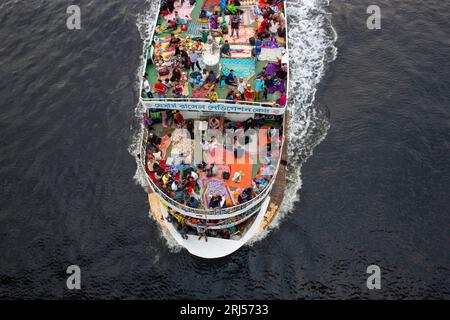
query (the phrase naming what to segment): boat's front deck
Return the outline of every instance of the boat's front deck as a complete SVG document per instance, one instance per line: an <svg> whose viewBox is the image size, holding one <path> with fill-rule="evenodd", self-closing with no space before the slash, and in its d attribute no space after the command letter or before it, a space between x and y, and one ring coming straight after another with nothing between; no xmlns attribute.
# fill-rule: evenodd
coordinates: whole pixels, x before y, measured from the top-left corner
<svg viewBox="0 0 450 320"><path fill-rule="evenodd" d="M213 89L217 94L217 99L232 103L248 102L284 106L287 86L286 41L282 31L278 32L269 32L267 21L284 21L284 7L282 1L252 0L240 1L241 6L237 7L240 13L239 35L231 36L231 15L225 10L220 10L220 0L197 0L193 6L186 0L182 5L176 0L174 13L161 11L152 41L147 54L146 76L151 92L143 88L142 96L144 100L174 98L182 100L191 98L209 100ZM234 71L236 86L225 83L224 78L229 75L230 69ZM213 88L204 82L211 70L216 78ZM199 67L190 60L192 52L198 52ZM164 94L155 87L160 79L165 86ZM176 18L180 23L171 29L169 23L175 19L175 12L179 15ZM218 64L210 63L214 58L214 50L221 51L217 54ZM230 53L222 52L226 41L230 46ZM245 84L244 89L238 89L240 77ZM257 79L264 81L264 88L257 84ZM265 11L267 7L274 13L269 16ZM268 3L277 4L270 6Z"/></svg>
<svg viewBox="0 0 450 320"><path fill-rule="evenodd" d="M194 119L185 118L189 113L179 117L180 112L169 110L154 110L148 113L147 123L152 123L148 127L149 136L146 145L146 167L147 173L153 182L161 191L177 202L193 208L209 209L230 207L247 202L258 195L269 185L278 164L282 134L282 126L283 116L275 116L257 115L254 119L249 115L247 119L240 121L236 121L222 116L212 116ZM214 135L207 139L195 140L194 128L204 127L204 131L214 129ZM227 136L227 128L236 133L242 130L241 135ZM196 160L195 151L196 147L201 149L201 158ZM250 128L254 130L253 137L248 134ZM214 203L214 196L219 196L218 203ZM249 136L246 140L244 131Z"/></svg>

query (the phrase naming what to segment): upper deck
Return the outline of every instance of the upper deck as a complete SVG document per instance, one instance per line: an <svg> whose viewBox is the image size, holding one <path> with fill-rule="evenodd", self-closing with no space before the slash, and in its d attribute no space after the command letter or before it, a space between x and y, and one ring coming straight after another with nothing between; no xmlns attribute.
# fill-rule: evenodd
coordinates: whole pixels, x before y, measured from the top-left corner
<svg viewBox="0 0 450 320"><path fill-rule="evenodd" d="M160 14L146 55L145 75L142 84L142 101L164 109L170 108L177 109L183 104L185 110L189 110L195 103L196 107L210 103L228 106L232 104L249 107L249 113L282 114L286 104L288 83L288 58L287 54L285 9L283 0L257 0L227 1L226 7L221 6L222 0L197 0L192 6L189 0L169 2L162 1Z"/></svg>

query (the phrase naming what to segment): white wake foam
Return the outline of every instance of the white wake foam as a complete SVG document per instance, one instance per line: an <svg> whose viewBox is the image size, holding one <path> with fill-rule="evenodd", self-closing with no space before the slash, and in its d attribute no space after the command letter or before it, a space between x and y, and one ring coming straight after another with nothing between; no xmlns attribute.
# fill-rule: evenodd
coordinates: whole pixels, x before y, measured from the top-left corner
<svg viewBox="0 0 450 320"><path fill-rule="evenodd" d="M329 4L329 0L292 0L287 2L287 12L289 35L290 72L288 108L289 112L288 157L287 183L286 190L296 190L285 194L281 210L267 231L260 235L254 242L265 238L270 231L279 226L285 216L293 209L295 202L299 201L298 192L302 185L301 174L301 166L312 154L314 148L325 138L329 125L328 118L314 105L316 92L319 84L325 73L327 64L333 61L337 55L335 44L337 37L330 20L330 13L326 11ZM158 11L158 1L147 0L148 10L138 16L137 25L144 43L142 57L142 61ZM133 141L129 149L130 153L136 158L137 169L134 180L144 188L147 186L145 175L139 163L139 158L142 128L141 123L138 130L134 130ZM161 231L161 235L167 240L168 247L172 250L179 251L181 247L171 236ZM139 104L136 107L136 116L139 122L144 107ZM139 91L141 72L144 65L140 65L135 89Z"/></svg>
<svg viewBox="0 0 450 320"><path fill-rule="evenodd" d="M327 10L330 1L325 0L293 0L287 2L287 12L289 35L290 72L288 109L289 114L287 184L283 202L280 211L268 229L257 237L253 242L258 241L266 237L273 229L278 227L288 213L292 212L295 202L300 201L298 191L302 187L301 173L302 165L312 154L314 148L325 138L329 125L328 119L314 104L318 86L325 73L327 64L335 60L337 53L337 49L334 45L337 39L337 35L330 22L331 15Z"/></svg>
<svg viewBox="0 0 450 320"><path fill-rule="evenodd" d="M140 85L144 64L144 56L152 34L155 23L155 19L157 19L159 11L159 1L155 0L146 0L146 4L147 10L137 16L136 25L143 41L143 47L140 62L137 72L135 89L137 93L140 89ZM135 113L137 124L132 127L133 133L132 141L128 150L135 158L137 169L134 178L135 182L143 187L147 191L148 184L147 183L145 173L140 164L140 158L139 158L142 134L143 130L142 115L145 109L143 105L139 102L135 108ZM162 229L158 226L159 234L161 238L165 240L168 247L171 252L179 252L183 247L179 245L169 232ZM149 212L149 218L155 221L156 224L159 224L150 210Z"/></svg>

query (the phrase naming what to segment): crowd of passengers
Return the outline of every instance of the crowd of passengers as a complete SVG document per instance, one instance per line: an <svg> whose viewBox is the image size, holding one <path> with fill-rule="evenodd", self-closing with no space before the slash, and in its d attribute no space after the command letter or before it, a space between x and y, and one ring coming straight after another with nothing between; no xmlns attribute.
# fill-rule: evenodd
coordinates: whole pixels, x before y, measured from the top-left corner
<svg viewBox="0 0 450 320"><path fill-rule="evenodd" d="M193 218L184 216L179 214L171 208L168 208L168 215L166 219L168 222L172 223L177 230L179 232L183 239L188 240L190 235L198 236L198 240L204 238L207 242L209 237L216 237L226 239L230 239L233 234L237 234L239 230L237 226L231 226L226 228L218 229L213 229L206 226L198 219ZM214 220L210 220L207 224L216 224Z"/></svg>
<svg viewBox="0 0 450 320"><path fill-rule="evenodd" d="M193 208L204 207L200 195L200 186L198 182L200 173L204 172L207 177L216 177L224 180L233 179L234 182L238 177L231 177L225 173L220 177L218 177L218 167L213 163L207 164L203 162L197 164L186 155L181 154L169 165L163 156L161 148L162 138L150 132L146 146L147 169L154 178L153 180L165 194L177 202ZM265 189L273 175L273 166L271 162L274 157L279 157L280 150L272 150L272 139L277 139L279 144L283 132L278 133L272 126L267 132L267 146L268 154L266 160L268 166L261 170L261 176L252 180L252 187L245 188L237 197L237 203L242 204L251 200ZM194 123L192 119L185 120L181 112L174 110L154 110L149 114L144 114L144 125L151 131L155 123L162 122L164 127L188 129L192 141L194 137ZM266 118L262 116L257 120L250 118L243 122L225 120L225 129L241 129L245 132L250 129L258 129L266 123ZM235 136L232 145L224 146L229 150L233 150L235 158L243 157L245 150L242 146L250 142L248 138L241 141ZM219 195L213 195L208 201L209 208L216 209L231 207L233 203ZM212 153L219 143L215 137L210 139L202 142L203 153Z"/></svg>
<svg viewBox="0 0 450 320"><path fill-rule="evenodd" d="M266 68L256 76L254 81L235 76L233 69L226 76L223 74L219 75L201 68L202 57L206 43L218 45L212 35L212 30L216 35L220 35L220 49L222 57L231 57L231 51L229 41L222 39L224 35L229 33L229 27L224 16L230 15L231 36L239 37L243 10L239 10L240 1L224 1L220 12L208 12L203 10L201 16L208 18L210 29L203 32L203 36L197 39L195 45L191 46L181 43L181 39L172 33L170 42L170 46L175 52L166 61L162 55L157 55L153 62L160 75L152 87L147 79L148 75L144 75L143 89L147 99L156 97L160 99L172 98L186 98L191 95L189 87L202 87L205 91L205 97L212 102L216 102L220 98L216 88L229 88L225 99L229 103L241 103L257 101L268 101L268 92L280 92L280 96L268 104L286 106L286 93L285 86L280 86L281 81L286 81L288 75L287 64L278 59L275 64L277 71L270 74L266 72ZM263 48L277 42L277 36L285 39L286 35L285 17L282 11L276 12L269 6L259 8L259 13L263 19L249 41L253 47L252 54L257 60ZM175 10L175 18L168 21L168 32L182 28L186 28L183 21ZM172 13L174 8L170 5L173 1L165 4L162 12ZM274 0L269 2L276 6L280 1Z"/></svg>

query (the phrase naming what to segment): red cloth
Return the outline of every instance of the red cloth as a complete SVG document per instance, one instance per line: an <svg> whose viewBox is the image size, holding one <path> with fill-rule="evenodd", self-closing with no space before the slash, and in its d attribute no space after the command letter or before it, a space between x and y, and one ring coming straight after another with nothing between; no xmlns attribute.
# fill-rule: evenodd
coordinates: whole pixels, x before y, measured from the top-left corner
<svg viewBox="0 0 450 320"><path fill-rule="evenodd" d="M163 83L159 83L159 82L155 84L154 87L157 91L157 93L161 95L165 93L165 85Z"/></svg>

